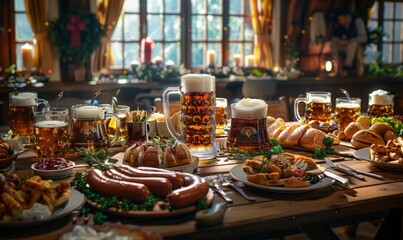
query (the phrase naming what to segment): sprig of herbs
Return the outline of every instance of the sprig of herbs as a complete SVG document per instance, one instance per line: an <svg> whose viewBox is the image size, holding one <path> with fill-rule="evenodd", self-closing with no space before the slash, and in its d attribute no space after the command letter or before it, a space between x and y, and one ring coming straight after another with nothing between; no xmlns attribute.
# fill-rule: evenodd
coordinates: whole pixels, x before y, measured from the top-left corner
<svg viewBox="0 0 403 240"><path fill-rule="evenodd" d="M335 150L332 148L331 148L334 142L334 140L330 137L325 137L323 140L323 144L325 145L325 149L318 147L314 149L313 155L312 157L316 159L322 159L328 155L335 154Z"/></svg>
<svg viewBox="0 0 403 240"><path fill-rule="evenodd" d="M231 154L231 159L236 160L245 160L250 159L256 156L262 155L268 159L271 159L272 155L277 154L279 154L283 152L283 150L279 143L277 139L273 138L274 139L270 139L271 147L271 149L264 149L258 152L246 151L236 147L232 148L230 148L226 151Z"/></svg>
<svg viewBox="0 0 403 240"><path fill-rule="evenodd" d="M76 150L78 154L82 155L81 160L84 161L91 167L93 166L101 170L105 170L110 168L110 166L105 162L108 158L105 150L101 150L97 151L89 150L83 147L81 147Z"/></svg>

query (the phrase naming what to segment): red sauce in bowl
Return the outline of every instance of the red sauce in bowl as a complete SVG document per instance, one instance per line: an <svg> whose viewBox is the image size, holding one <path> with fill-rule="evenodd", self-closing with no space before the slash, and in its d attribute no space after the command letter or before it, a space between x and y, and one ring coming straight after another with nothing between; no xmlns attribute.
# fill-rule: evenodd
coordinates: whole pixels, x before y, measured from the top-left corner
<svg viewBox="0 0 403 240"><path fill-rule="evenodd" d="M43 170L59 170L74 166L73 162L63 158L52 158L50 159L45 159L38 162L35 166L36 169Z"/></svg>

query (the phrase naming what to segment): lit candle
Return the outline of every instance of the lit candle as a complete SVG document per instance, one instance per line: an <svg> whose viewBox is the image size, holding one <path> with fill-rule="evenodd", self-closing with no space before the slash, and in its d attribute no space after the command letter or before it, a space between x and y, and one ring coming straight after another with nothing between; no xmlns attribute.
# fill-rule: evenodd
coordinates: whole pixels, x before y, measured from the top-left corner
<svg viewBox="0 0 403 240"><path fill-rule="evenodd" d="M325 71L327 72L331 72L333 68L332 62L328 60L328 61L325 62Z"/></svg>
<svg viewBox="0 0 403 240"><path fill-rule="evenodd" d="M143 62L147 63L151 62L152 56L153 40L152 42L151 38L147 37L146 39L142 39L141 44L141 62Z"/></svg>
<svg viewBox="0 0 403 240"><path fill-rule="evenodd" d="M245 59L245 67L255 67L256 65L255 59L254 55L247 55Z"/></svg>
<svg viewBox="0 0 403 240"><path fill-rule="evenodd" d="M30 70L32 67L33 48L30 44L26 43L21 47L21 51L23 67L24 68L28 70Z"/></svg>
<svg viewBox="0 0 403 240"><path fill-rule="evenodd" d="M215 50L211 49L207 51L207 64L208 66L216 64L215 63L216 54Z"/></svg>
<svg viewBox="0 0 403 240"><path fill-rule="evenodd" d="M278 73L280 68L278 67L280 66L274 66L273 71L274 73Z"/></svg>
<svg viewBox="0 0 403 240"><path fill-rule="evenodd" d="M241 55L239 54L234 54L233 57L233 59L235 66L240 66L241 60Z"/></svg>

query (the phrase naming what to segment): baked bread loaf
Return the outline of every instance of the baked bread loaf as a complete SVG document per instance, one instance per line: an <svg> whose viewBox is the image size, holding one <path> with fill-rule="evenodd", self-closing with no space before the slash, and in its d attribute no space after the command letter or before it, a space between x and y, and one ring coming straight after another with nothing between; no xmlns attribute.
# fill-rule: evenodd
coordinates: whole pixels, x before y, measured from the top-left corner
<svg viewBox="0 0 403 240"><path fill-rule="evenodd" d="M352 139L353 135L360 130L362 130L365 128L362 125L356 122L352 122L344 129L344 133L347 139Z"/></svg>
<svg viewBox="0 0 403 240"><path fill-rule="evenodd" d="M164 150L164 156L165 166L167 167L171 167L186 164L190 162L191 160L191 154L186 145L182 144L183 143L179 143L172 146L167 145Z"/></svg>
<svg viewBox="0 0 403 240"><path fill-rule="evenodd" d="M363 129L365 130L360 130L354 134L352 138L351 143L354 147L359 148L370 147L372 144L385 145L385 143L382 136L381 136L375 132L368 129Z"/></svg>
<svg viewBox="0 0 403 240"><path fill-rule="evenodd" d="M300 143L301 146L307 149L313 150L318 147L324 149L327 147L323 144L323 140L326 136L326 135L323 131L313 128L311 128L307 130L301 138Z"/></svg>
<svg viewBox="0 0 403 240"><path fill-rule="evenodd" d="M377 133L378 135L383 136L387 131L391 131L395 133L396 133L394 129L390 124L383 122L378 122L374 124L368 129Z"/></svg>

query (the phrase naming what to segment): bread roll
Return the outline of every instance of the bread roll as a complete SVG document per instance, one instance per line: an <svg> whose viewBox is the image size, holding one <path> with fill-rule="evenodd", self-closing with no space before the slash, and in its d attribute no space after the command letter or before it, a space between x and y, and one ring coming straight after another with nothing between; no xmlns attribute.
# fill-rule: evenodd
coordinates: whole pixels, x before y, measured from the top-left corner
<svg viewBox="0 0 403 240"><path fill-rule="evenodd" d="M372 145L372 144L385 145L385 143L382 137L376 133L370 130L366 129L362 130L360 130L354 134L352 138L351 143L354 147L359 148L368 147Z"/></svg>
<svg viewBox="0 0 403 240"><path fill-rule="evenodd" d="M191 160L191 154L189 150L186 146L185 144L181 143L177 144L176 143L175 150L175 155L176 163L177 165L181 165L189 163Z"/></svg>
<svg viewBox="0 0 403 240"><path fill-rule="evenodd" d="M397 135L394 131L388 130L384 133L383 138L385 142L387 142L391 140L397 139L398 136Z"/></svg>
<svg viewBox="0 0 403 240"><path fill-rule="evenodd" d="M384 122L379 122L374 124L368 129L373 131L379 135L382 136L384 135L386 131L391 131L395 133L395 131L393 127L389 124Z"/></svg>
<svg viewBox="0 0 403 240"><path fill-rule="evenodd" d="M156 146L149 146L149 147L145 149L144 153L141 157L141 152L140 155L140 161L141 166L154 167L159 168L161 165L162 156L163 156L162 152L160 148Z"/></svg>
<svg viewBox="0 0 403 240"><path fill-rule="evenodd" d="M283 126L285 126L284 120L283 122L282 119L278 119L268 127L268 129L269 137L272 138L274 137L272 136L274 131L279 128Z"/></svg>
<svg viewBox="0 0 403 240"><path fill-rule="evenodd" d="M364 128L363 126L358 123L354 122L352 122L345 128L344 132L347 139L352 139L353 135L360 130L363 130Z"/></svg>
<svg viewBox="0 0 403 240"><path fill-rule="evenodd" d="M307 130L312 126L308 125L305 124L298 127L290 133L284 143L286 145L292 146L297 145L299 145L300 140L302 136L305 132Z"/></svg>
<svg viewBox="0 0 403 240"><path fill-rule="evenodd" d="M284 125L274 130L272 134L271 133L270 138L278 138L278 137L282 131L283 131L288 127Z"/></svg>
<svg viewBox="0 0 403 240"><path fill-rule="evenodd" d="M267 116L266 120L267 124L267 126L269 126L275 122L276 120L277 119L271 116Z"/></svg>
<svg viewBox="0 0 403 240"><path fill-rule="evenodd" d="M293 126L288 126L285 130L280 133L278 137L278 142L279 140L280 144L285 144L285 142L288 137L298 126L296 125L291 125Z"/></svg>
<svg viewBox="0 0 403 240"><path fill-rule="evenodd" d="M307 149L313 150L318 147L325 149L325 145L323 143L323 139L325 138L326 134L322 131L314 128L310 128L305 132L300 141L301 146Z"/></svg>

